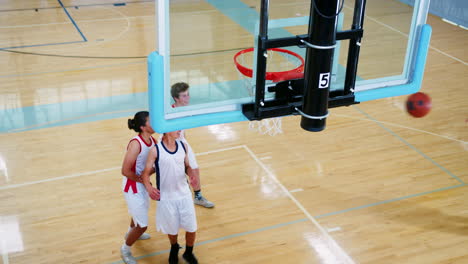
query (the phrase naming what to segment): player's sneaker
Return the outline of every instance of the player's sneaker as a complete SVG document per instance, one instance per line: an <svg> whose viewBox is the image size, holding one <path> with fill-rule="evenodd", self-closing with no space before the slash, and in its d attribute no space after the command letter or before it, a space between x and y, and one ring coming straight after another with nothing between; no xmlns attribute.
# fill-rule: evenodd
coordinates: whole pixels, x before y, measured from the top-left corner
<svg viewBox="0 0 468 264"><path fill-rule="evenodd" d="M170 255L168 261L169 259L169 264L178 264L178 253L180 248L179 244L173 244L175 245L171 245Z"/></svg>
<svg viewBox="0 0 468 264"><path fill-rule="evenodd" d="M196 197L194 199L194 203L197 205L204 206L202 207L208 208L212 208L216 205L215 204L207 200L205 197L201 196L200 198Z"/></svg>
<svg viewBox="0 0 468 264"><path fill-rule="evenodd" d="M185 263L194 264L198 264L198 260L197 259L193 253L187 254L188 253L184 253L183 255L183 259L187 262Z"/></svg>
<svg viewBox="0 0 468 264"><path fill-rule="evenodd" d="M148 233L144 233L137 239L140 240L146 240L151 238L151 237ZM126 240L128 236L128 231L125 235L125 240Z"/></svg>
<svg viewBox="0 0 468 264"><path fill-rule="evenodd" d="M124 263L129 264L137 264L137 262L135 258L132 255L130 250L127 251L121 248L120 250L121 254L121 257Z"/></svg>

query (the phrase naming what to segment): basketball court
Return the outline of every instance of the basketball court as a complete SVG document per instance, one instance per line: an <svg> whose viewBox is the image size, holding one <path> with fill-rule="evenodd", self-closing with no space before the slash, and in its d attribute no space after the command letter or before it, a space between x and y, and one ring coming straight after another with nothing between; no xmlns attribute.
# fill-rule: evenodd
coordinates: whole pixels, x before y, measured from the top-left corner
<svg viewBox="0 0 468 264"><path fill-rule="evenodd" d="M217 205L214 209L196 207L199 228L194 251L200 263L468 263L468 213L467 209L468 155L468 106L467 30L443 22L439 17L428 14L426 23L433 27L420 90L432 97L432 110L424 118L413 118L406 112L403 92L387 90L392 96L361 100L348 106L330 108L325 129L319 133L301 129L301 114L282 116L281 132L271 137L249 129L249 121L241 113L242 104L254 102L253 78L246 78L236 67L233 56L244 50L255 47L261 10L260 0L170 1L167 11L169 42L161 41L155 1L65 0L34 1L0 1L0 242L1 263L122 263L119 250L130 219L121 189L121 167L126 145L135 134L127 128L127 122L136 112L150 108L148 92L149 54L168 44L166 85L182 81L190 84L191 106L173 109L168 88L162 89L161 120L168 120L161 129L186 129L187 138L197 155L204 195ZM367 0L356 80L356 98L378 86L406 85L413 67L411 60L418 51L414 8L395 0ZM271 0L269 8L269 37L286 38L307 33L310 1L287 1ZM154 218L156 204L151 202L148 231L152 239L138 242L131 249L139 263L166 263L169 253L167 236L155 231ZM344 89L350 40L339 40L333 56L330 93ZM338 31L351 28L355 2L346 0L337 21ZM283 71L282 65L295 68L299 60L275 53L274 59L268 59L266 71ZM242 64L256 71L255 51L245 55ZM304 48L292 46L285 48L305 58ZM209 119L213 115L220 115L222 119ZM266 91L265 99L274 97Z"/></svg>

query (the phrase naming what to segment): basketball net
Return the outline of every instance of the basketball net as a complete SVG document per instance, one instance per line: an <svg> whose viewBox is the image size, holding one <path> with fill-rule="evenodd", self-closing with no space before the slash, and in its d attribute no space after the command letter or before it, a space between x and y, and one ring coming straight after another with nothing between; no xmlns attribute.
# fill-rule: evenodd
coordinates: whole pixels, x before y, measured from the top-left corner
<svg viewBox="0 0 468 264"><path fill-rule="evenodd" d="M257 132L263 135L267 134L271 136L274 136L278 134L282 134L283 133L282 128L282 118L280 117L274 117L276 118L261 119L263 120L255 121L249 121L249 129Z"/></svg>
<svg viewBox="0 0 468 264"><path fill-rule="evenodd" d="M290 79L303 78L304 60L300 55L285 49L274 48L267 51L268 63L267 67L272 68L271 72L267 70L265 80L267 85ZM253 74L253 67L247 67L245 63L253 65L253 59L252 55L255 56L253 47L239 52L234 56L235 64L241 79L250 97L254 97L254 89L255 85L252 78ZM282 126L282 117L275 117L256 121L249 121L249 129L257 132L263 135L267 134L273 136L283 133Z"/></svg>

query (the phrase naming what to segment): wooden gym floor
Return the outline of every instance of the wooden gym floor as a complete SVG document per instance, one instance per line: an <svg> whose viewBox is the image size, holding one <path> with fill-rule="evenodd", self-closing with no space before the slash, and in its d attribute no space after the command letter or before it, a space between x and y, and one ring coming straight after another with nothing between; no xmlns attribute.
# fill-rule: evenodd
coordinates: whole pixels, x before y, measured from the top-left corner
<svg viewBox="0 0 468 264"><path fill-rule="evenodd" d="M428 22L434 29L422 89L432 97L433 109L427 117L419 119L410 118L404 111L405 97L382 99L345 108L332 109L325 132L309 133L300 129L298 117L283 117L283 134L272 137L249 131L245 122L190 129L187 134L201 168L203 194L217 204L214 209L197 208L199 227L195 252L202 263L468 263L468 103L467 31L429 15ZM128 1L125 6L115 6L112 0L13 1L1 0L0 5L0 239L1 263L121 263L119 250L130 219L121 191L120 167L128 140L134 135L126 126L126 120L139 110L145 109L147 103L141 101L147 86L145 57L154 49L154 4L150 1ZM253 37L204 1L176 1L177 12L189 14L195 6L217 16L208 29L221 38L206 39L206 45L219 50L246 47ZM407 32L387 24L398 25L399 14L407 13L408 7L398 2L368 0L368 15L364 27L382 26L403 38ZM133 251L140 263L163 263L167 262L169 243L165 236L154 231L155 202L150 209L150 240L136 242ZM181 71L171 81L200 82L211 70L183 68L183 58L179 58ZM197 33L195 22L182 24L179 30ZM374 67L362 67L360 76L375 76ZM172 46L174 52L188 53L192 45ZM310 1L290 2L308 10ZM377 59L391 67L392 56ZM204 62L186 58L194 65L203 66ZM243 1L258 9L258 1ZM133 98L133 104L126 105L128 98ZM346 10L354 5L346 1ZM189 70L201 70L195 75Z"/></svg>

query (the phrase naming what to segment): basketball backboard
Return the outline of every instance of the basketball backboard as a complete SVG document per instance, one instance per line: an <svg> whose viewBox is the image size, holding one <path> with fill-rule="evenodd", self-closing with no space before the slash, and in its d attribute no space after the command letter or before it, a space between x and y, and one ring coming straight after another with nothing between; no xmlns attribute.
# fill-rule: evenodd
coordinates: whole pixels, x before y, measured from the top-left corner
<svg viewBox="0 0 468 264"><path fill-rule="evenodd" d="M217 0L195 1L188 5L186 1L158 0L156 5L158 42L157 52L152 53L148 59L150 109L153 127L159 133L202 126L247 120L241 110L242 104L254 102L253 93L246 84L249 79L240 74L234 63L234 55L242 50L256 46L260 16L260 0ZM430 35L430 27L425 24L429 4L428 0L416 1L415 6L409 6L397 0L368 0L366 6L362 38L354 92L356 101L361 102L387 97L414 93L420 88ZM269 38L282 38L307 34L309 21L310 3L296 0L289 1L269 0L268 34ZM330 91L343 89L347 64L349 40L338 40L334 55ZM177 82L187 82L190 86L191 101L189 106L172 108L173 100L170 93L170 85ZM337 21L337 31L350 30L353 20L354 1L345 1ZM305 47L293 46L285 48L305 58ZM274 69L283 58L281 54L274 60L268 60L267 70ZM244 63L255 71L255 55L245 58ZM198 29L194 32L185 27L188 24L196 24ZM251 83L255 81L255 74Z"/></svg>

